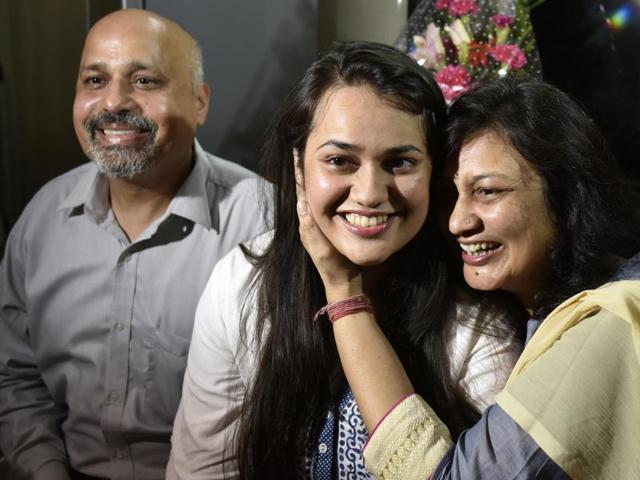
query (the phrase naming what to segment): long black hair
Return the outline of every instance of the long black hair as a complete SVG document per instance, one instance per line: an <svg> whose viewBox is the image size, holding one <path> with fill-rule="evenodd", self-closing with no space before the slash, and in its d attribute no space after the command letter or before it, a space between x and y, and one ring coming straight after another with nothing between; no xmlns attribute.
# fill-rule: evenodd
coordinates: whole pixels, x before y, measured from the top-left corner
<svg viewBox="0 0 640 480"><path fill-rule="evenodd" d="M509 142L541 177L545 201L554 222L555 236L551 254L552 271L543 289L534 298L534 314L541 319L564 300L583 290L597 287L606 281L616 267L615 256L628 257L636 253L640 247L640 224L638 216L639 206L630 187L626 184L604 139L597 127L576 102L555 87L540 81L519 82L510 78L479 86L462 96L451 105L446 132L447 138L445 153L447 161L456 162L463 144L486 132L495 132Z"/></svg>
<svg viewBox="0 0 640 480"><path fill-rule="evenodd" d="M332 50L314 62L287 98L270 126L262 156L263 175L274 182L275 231L271 244L263 254L244 252L258 268L258 320L256 338L261 339L259 364L255 379L245 398L238 438L239 465L242 478L279 479L300 478L305 458L323 420L346 386L329 322L313 321L314 314L326 301L322 281L299 239L292 151L304 152L317 106L325 93L335 86L367 86L398 109L422 116L427 147L435 170L439 163L441 143L440 131L445 119L446 109L442 94L430 74L405 55L392 47L371 43L337 43ZM458 432L473 421L476 413L466 402L451 378L448 347L452 323L445 313L449 292L442 240L429 216L416 237L390 258L383 286L384 298L375 300L384 307L378 321L402 360L416 390L424 396L454 432Z"/></svg>

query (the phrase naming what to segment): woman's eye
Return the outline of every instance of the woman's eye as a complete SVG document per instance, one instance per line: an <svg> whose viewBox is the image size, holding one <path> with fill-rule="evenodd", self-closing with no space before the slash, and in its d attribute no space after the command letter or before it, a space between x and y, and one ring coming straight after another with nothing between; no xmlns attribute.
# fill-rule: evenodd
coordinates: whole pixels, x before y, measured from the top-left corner
<svg viewBox="0 0 640 480"><path fill-rule="evenodd" d="M347 166L351 163L347 158L339 156L328 158L327 163L330 165L334 167L338 167L338 168Z"/></svg>
<svg viewBox="0 0 640 480"><path fill-rule="evenodd" d="M387 161L385 167L386 165L387 170L392 171L405 171L411 169L415 165L415 161L411 159L407 158L395 158Z"/></svg>

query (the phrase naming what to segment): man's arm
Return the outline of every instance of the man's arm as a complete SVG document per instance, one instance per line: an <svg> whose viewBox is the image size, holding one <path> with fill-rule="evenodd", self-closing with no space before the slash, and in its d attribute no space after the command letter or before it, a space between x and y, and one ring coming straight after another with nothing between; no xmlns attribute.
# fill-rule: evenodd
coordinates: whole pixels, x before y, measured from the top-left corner
<svg viewBox="0 0 640 480"><path fill-rule="evenodd" d="M20 221L9 236L4 258L0 266L0 444L13 475L18 479L22 475L50 480L67 479L67 459L63 436L60 426L66 414L65 407L55 403L42 379L30 341L26 302L25 269L26 248L21 232Z"/></svg>

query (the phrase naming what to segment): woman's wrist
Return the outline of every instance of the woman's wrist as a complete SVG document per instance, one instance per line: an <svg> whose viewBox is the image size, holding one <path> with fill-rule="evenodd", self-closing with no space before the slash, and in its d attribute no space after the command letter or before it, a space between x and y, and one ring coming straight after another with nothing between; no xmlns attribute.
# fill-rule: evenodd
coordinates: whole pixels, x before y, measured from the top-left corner
<svg viewBox="0 0 640 480"><path fill-rule="evenodd" d="M361 281L357 280L341 284L336 284L325 287L325 291L327 302L330 303L341 301L354 296L364 294Z"/></svg>
<svg viewBox="0 0 640 480"><path fill-rule="evenodd" d="M359 294L345 299L329 303L323 307L316 313L315 318L316 319L326 316L332 324L344 316L349 316L357 313L364 312L373 313L373 306L369 297L363 294Z"/></svg>

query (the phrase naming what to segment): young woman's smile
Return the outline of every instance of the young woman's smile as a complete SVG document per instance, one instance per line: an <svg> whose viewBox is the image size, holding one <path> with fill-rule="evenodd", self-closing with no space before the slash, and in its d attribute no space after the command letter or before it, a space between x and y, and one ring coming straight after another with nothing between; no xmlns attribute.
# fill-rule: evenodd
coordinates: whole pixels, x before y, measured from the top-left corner
<svg viewBox="0 0 640 480"><path fill-rule="evenodd" d="M360 266L379 265L403 247L418 233L426 218L429 205L429 182L431 174L431 162L427 152L424 128L421 116L403 111L367 86L344 86L329 90L319 104L304 152L304 178L307 201L317 224L332 244L351 261Z"/></svg>

